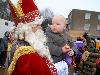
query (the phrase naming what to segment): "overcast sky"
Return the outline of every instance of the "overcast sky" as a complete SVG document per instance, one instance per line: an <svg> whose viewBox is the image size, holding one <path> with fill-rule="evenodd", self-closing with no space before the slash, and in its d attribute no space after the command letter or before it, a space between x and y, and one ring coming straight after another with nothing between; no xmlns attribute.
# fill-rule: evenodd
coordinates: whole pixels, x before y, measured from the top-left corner
<svg viewBox="0 0 100 75"><path fill-rule="evenodd" d="M46 8L50 8L55 14L60 14L65 16L66 17L67 17L69 13L70 13L72 9L78 9L87 10L100 12L100 0L35 0L39 9L42 10ZM13 2L17 1L19 0L13 0Z"/></svg>
<svg viewBox="0 0 100 75"><path fill-rule="evenodd" d="M100 0L35 0L39 8L40 10L41 8L41 10L45 8L49 8L56 14L60 14L65 16L66 17L67 17L69 13L70 13L72 9L78 9L87 10L100 12Z"/></svg>

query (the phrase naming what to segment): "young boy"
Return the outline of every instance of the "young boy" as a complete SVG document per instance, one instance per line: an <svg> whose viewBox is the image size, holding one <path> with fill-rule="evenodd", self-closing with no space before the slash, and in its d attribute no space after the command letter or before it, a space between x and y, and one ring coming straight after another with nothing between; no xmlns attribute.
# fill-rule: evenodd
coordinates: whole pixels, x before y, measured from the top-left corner
<svg viewBox="0 0 100 75"><path fill-rule="evenodd" d="M52 25L51 26L47 28L46 33L48 39L48 43L47 43L52 57L56 67L58 68L57 64L61 64L59 65L63 64L62 65L63 69L61 68L62 69L58 70L59 74L62 75L68 75L68 66L65 61L66 57L66 53L68 56L73 56L74 54L73 50L71 49L69 45L71 44L70 41L70 39L68 35L66 27L67 23L66 18L60 15L58 16L54 16L52 20ZM65 64L67 66L64 67L63 65ZM66 71L63 70L65 68L66 68Z"/></svg>

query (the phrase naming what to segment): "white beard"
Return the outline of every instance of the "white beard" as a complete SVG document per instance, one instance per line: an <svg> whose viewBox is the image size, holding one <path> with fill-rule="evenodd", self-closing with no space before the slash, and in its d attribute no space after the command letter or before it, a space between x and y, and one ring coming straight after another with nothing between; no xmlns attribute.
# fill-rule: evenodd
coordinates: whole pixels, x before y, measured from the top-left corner
<svg viewBox="0 0 100 75"><path fill-rule="evenodd" d="M48 61L49 59L52 63L53 61L50 54L48 47L46 45L47 40L45 34L44 36L44 32L42 30L38 29L35 33L31 32L28 33L30 34L26 34L25 40L30 43L30 44L37 52L40 56L48 58Z"/></svg>

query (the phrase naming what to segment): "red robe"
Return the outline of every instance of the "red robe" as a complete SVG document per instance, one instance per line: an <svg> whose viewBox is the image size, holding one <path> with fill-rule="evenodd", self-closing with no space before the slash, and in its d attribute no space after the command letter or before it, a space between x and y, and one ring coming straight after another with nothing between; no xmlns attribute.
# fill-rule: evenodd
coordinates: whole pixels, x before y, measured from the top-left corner
<svg viewBox="0 0 100 75"><path fill-rule="evenodd" d="M20 47L17 51L16 50L14 56L13 61L16 60L18 60L14 62L16 63L13 63L13 68L12 66L12 62L9 69L8 67L8 75L57 75L57 71L53 64L49 62L46 58L42 57L37 53L36 52L31 50L32 49L29 50L26 45L25 49L24 47L23 49L24 45L21 49ZM18 55L18 59L17 57Z"/></svg>
<svg viewBox="0 0 100 75"><path fill-rule="evenodd" d="M29 54L21 56L18 60L16 64L16 66L13 72L12 71L12 75L54 75L52 74L51 73L51 72L49 68L46 63L46 60L38 55L39 54L33 53L35 54L31 53L33 54Z"/></svg>

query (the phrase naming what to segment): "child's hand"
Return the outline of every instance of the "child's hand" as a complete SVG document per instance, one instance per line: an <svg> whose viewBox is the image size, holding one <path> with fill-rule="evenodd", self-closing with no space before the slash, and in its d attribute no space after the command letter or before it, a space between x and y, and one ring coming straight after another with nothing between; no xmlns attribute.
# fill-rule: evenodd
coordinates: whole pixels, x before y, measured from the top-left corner
<svg viewBox="0 0 100 75"><path fill-rule="evenodd" d="M62 46L62 51L65 53L70 51L71 49L69 45L68 47L67 43L63 48Z"/></svg>
<svg viewBox="0 0 100 75"><path fill-rule="evenodd" d="M69 56L73 56L74 55L74 51L72 50L71 50L67 53Z"/></svg>

